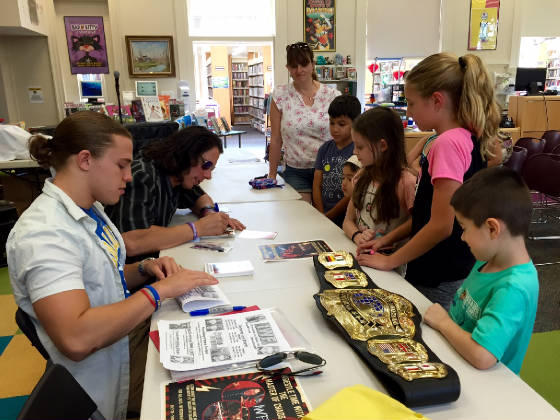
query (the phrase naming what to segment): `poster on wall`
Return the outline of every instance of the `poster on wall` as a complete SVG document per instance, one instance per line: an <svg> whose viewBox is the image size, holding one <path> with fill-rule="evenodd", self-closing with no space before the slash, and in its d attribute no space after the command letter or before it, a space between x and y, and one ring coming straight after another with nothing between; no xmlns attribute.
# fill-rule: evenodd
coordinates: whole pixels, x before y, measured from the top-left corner
<svg viewBox="0 0 560 420"><path fill-rule="evenodd" d="M80 17L74 16L66 16L64 19L71 70L71 74L108 74L109 71L103 21L103 17L89 16Z"/></svg>
<svg viewBox="0 0 560 420"><path fill-rule="evenodd" d="M335 0L304 0L304 40L311 47L313 51L336 51L335 22Z"/></svg>
<svg viewBox="0 0 560 420"><path fill-rule="evenodd" d="M471 0L470 13L469 35L468 44L468 50L495 50L497 46L498 23L500 0Z"/></svg>

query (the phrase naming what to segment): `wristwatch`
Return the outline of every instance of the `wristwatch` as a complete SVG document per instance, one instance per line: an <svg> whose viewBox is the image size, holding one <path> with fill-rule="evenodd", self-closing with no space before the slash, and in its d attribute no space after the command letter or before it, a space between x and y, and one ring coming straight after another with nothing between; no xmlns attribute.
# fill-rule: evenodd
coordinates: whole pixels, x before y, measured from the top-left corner
<svg viewBox="0 0 560 420"><path fill-rule="evenodd" d="M209 205L201 207L200 211L200 215L203 216L205 216L207 212L216 212L215 207L216 206L212 206Z"/></svg>
<svg viewBox="0 0 560 420"><path fill-rule="evenodd" d="M155 260L157 258L151 257L150 257L141 261L138 266L138 271L142 276L146 276L148 275L146 272L144 268L144 265L146 262Z"/></svg>

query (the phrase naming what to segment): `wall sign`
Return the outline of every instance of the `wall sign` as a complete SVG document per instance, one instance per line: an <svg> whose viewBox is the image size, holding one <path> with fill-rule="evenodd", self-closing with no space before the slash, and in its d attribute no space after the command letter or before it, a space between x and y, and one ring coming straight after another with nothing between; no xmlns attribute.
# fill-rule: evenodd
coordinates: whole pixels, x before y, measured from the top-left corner
<svg viewBox="0 0 560 420"><path fill-rule="evenodd" d="M335 22L335 0L304 0L304 40L311 47L313 51L336 51Z"/></svg>
<svg viewBox="0 0 560 420"><path fill-rule="evenodd" d="M497 38L500 0L471 0L470 11L469 37L468 42L468 50L495 50L497 46Z"/></svg>
<svg viewBox="0 0 560 420"><path fill-rule="evenodd" d="M71 74L99 74L101 73L108 74L109 72L103 21L103 17L90 16L80 17L72 17L66 16L64 18L67 41L71 70Z"/></svg>

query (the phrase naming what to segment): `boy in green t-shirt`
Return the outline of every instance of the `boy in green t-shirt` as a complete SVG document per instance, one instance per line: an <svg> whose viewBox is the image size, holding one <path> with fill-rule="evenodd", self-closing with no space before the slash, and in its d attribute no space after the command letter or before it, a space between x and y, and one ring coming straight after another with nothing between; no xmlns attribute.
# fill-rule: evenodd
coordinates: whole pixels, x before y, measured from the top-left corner
<svg viewBox="0 0 560 420"><path fill-rule="evenodd" d="M490 168L479 172L461 186L454 194L451 200L457 220L463 229L462 240L468 244L477 261L467 278L454 297L448 314L438 303L430 306L424 316L424 321L435 329L439 330L460 354L477 369L488 369L500 361L518 375L531 337L536 314L539 287L537 273L525 246L524 238L527 234L532 210L532 204L527 186L518 174L506 168Z"/></svg>

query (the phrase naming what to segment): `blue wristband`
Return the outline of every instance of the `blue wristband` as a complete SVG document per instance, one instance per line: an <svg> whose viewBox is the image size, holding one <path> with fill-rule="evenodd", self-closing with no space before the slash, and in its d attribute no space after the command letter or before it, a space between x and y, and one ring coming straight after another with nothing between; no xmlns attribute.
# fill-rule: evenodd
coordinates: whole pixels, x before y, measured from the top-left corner
<svg viewBox="0 0 560 420"><path fill-rule="evenodd" d="M150 291L153 296L156 303L156 307L155 311L156 311L160 308L161 304L160 296L154 287L150 285L146 285L143 287L147 289Z"/></svg>
<svg viewBox="0 0 560 420"><path fill-rule="evenodd" d="M197 230L193 222L188 222L187 225L189 225L193 232L193 241L195 241L199 238Z"/></svg>

